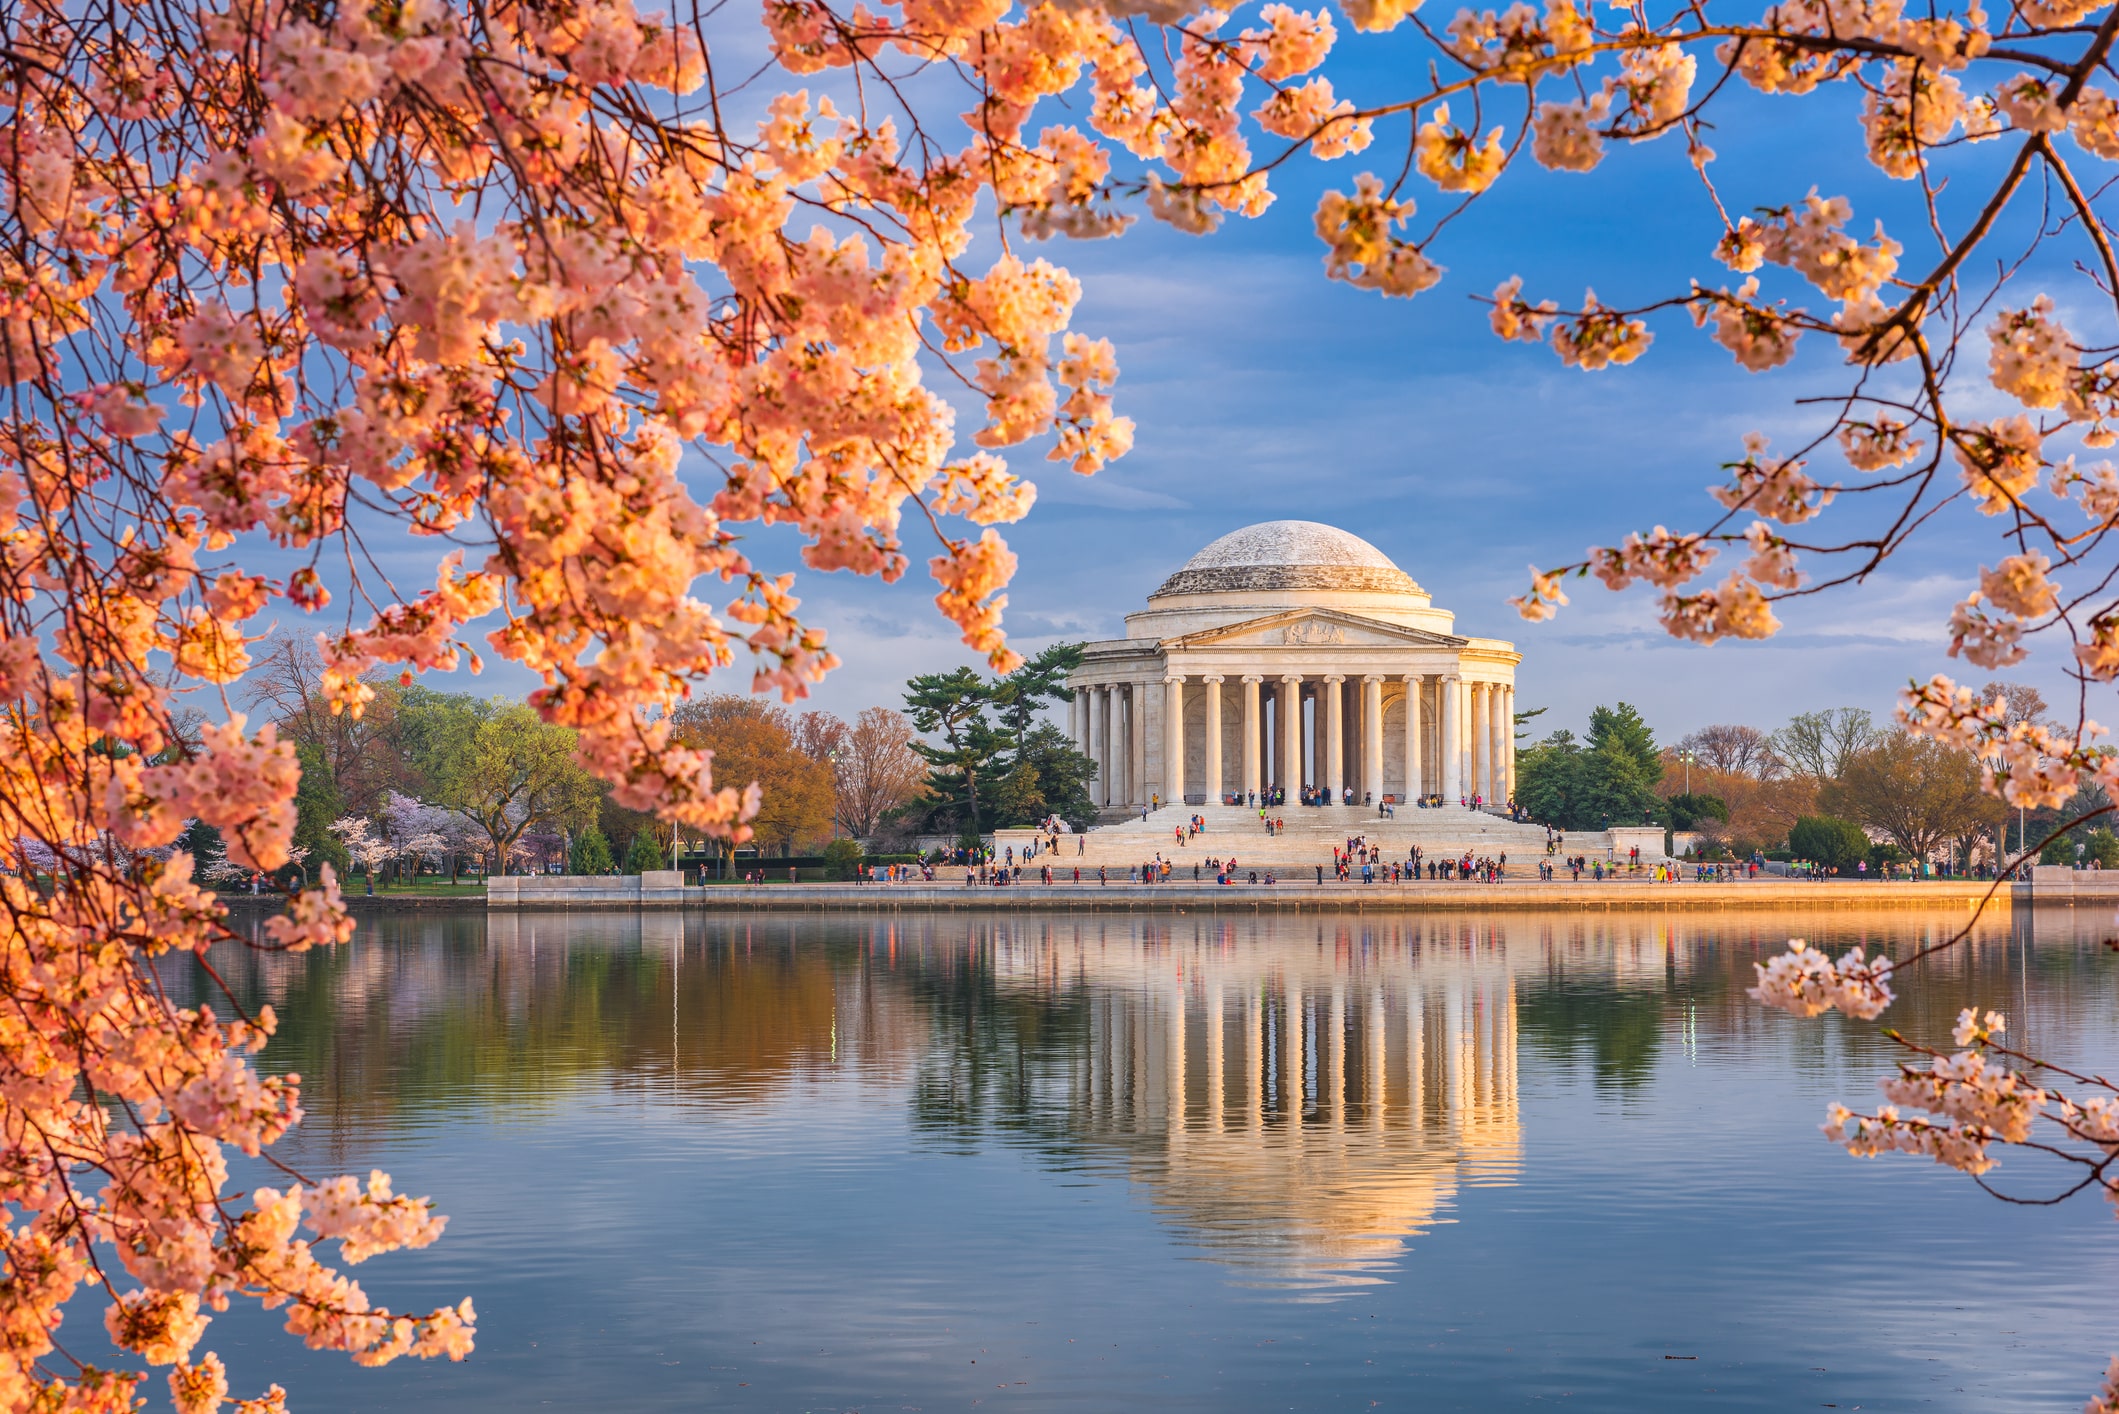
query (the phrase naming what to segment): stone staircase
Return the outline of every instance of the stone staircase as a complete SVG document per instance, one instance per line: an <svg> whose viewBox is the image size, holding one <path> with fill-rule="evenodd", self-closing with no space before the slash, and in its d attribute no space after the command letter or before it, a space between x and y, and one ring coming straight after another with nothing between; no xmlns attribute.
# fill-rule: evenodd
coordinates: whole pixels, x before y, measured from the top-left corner
<svg viewBox="0 0 2119 1414"><path fill-rule="evenodd" d="M1416 844L1425 858L1508 856L1511 872L1526 871L1545 854L1547 834L1543 826L1511 822L1496 815L1453 805L1432 809L1400 808L1396 819L1381 818L1372 806L1281 807L1273 812L1286 828L1268 836L1255 810L1228 806L1173 806L1095 828L1081 835L1061 835L1058 855L1033 858L1032 866L1050 862L1061 868L1106 866L1129 869L1160 854L1181 868L1211 858L1235 857L1241 870L1309 871L1332 862L1333 852L1350 837L1364 834L1388 861L1403 861ZM1613 844L1608 833L1576 833L1564 836L1560 852L1606 859ZM995 833L996 851L1013 847L1019 860L1038 832L1010 829ZM1204 817L1206 829L1180 848L1173 831L1193 814Z"/></svg>

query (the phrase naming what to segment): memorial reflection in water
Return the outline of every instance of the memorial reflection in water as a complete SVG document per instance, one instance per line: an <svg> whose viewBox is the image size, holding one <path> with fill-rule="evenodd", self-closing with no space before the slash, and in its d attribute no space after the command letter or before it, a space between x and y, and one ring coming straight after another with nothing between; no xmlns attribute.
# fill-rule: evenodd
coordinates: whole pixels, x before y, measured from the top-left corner
<svg viewBox="0 0 2119 1414"><path fill-rule="evenodd" d="M663 1097L710 1116L782 1100L810 1079L855 1080L879 1102L908 1104L916 1134L1027 1145L1057 1168L1124 1174L1177 1238L1232 1268L1238 1282L1312 1292L1368 1284L1404 1261L1412 1238L1449 1215L1459 1186L1511 1183L1523 1159L1518 1027L1549 1049L1555 1035L1593 1046L1611 1078L1640 1073L1674 989L1740 1003L1739 983L1688 976L1703 959L1721 974L1787 932L1770 918L1701 927L1687 944L1654 919L939 916L876 921L792 916L733 920L650 913L403 921L318 959L230 959L296 1025L274 1051L288 1068L329 1077L330 1101L293 1142L344 1145L458 1104L519 1113L561 1103L583 1083ZM1577 1034L1560 1001L1612 988L1592 1012L1598 1034Z"/></svg>
<svg viewBox="0 0 2119 1414"><path fill-rule="evenodd" d="M1001 975L1056 973L1089 993L1088 1025L1070 1107L1084 1142L1119 1153L1162 1215L1209 1251L1263 1283L1304 1285L1358 1283L1399 1258L1407 1240L1437 1219L1458 1183L1507 1182L1521 1159L1515 984L1503 946L1478 931L1385 927L1238 945L1232 930L1209 925L1142 946L1116 945L1089 929L1051 928L995 947Z"/></svg>

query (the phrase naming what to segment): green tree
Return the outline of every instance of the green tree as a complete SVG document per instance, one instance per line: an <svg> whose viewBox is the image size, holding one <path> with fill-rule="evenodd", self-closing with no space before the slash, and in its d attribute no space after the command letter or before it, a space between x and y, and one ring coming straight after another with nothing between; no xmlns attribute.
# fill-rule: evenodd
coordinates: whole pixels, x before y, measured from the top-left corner
<svg viewBox="0 0 2119 1414"><path fill-rule="evenodd" d="M941 744L916 740L911 749L930 765L928 791L938 802L963 803L957 821L965 834L982 833L987 822L979 794L980 780L991 775L1006 738L990 722L986 713L994 704L994 688L967 666L946 674L924 674L909 680L905 701L916 730L941 737Z"/></svg>
<svg viewBox="0 0 2119 1414"><path fill-rule="evenodd" d="M1652 781L1659 779L1662 771L1661 750L1657 745L1652 731L1635 707L1623 701L1612 707L1596 707L1590 713L1588 739L1590 751L1606 753L1627 759L1636 769L1636 774Z"/></svg>
<svg viewBox="0 0 2119 1414"><path fill-rule="evenodd" d="M824 867L827 878L842 881L854 878L861 864L863 852L860 841L844 837L831 840L823 850Z"/></svg>
<svg viewBox="0 0 2119 1414"><path fill-rule="evenodd" d="M999 679L991 689L992 702L1019 764L1023 761L1038 713L1051 701L1073 701L1074 691L1066 685L1066 678L1081 662L1084 646L1080 643L1053 644L1024 662L1016 671Z"/></svg>
<svg viewBox="0 0 2119 1414"><path fill-rule="evenodd" d="M208 879L208 873L225 859L225 843L221 832L215 827L197 818L189 820L175 843L176 848L190 854L194 862L193 878L197 882L210 887L217 887L221 881Z"/></svg>
<svg viewBox="0 0 2119 1414"><path fill-rule="evenodd" d="M624 867L625 874L633 875L666 868L665 856L659 841L652 831L644 829L634 834L627 851Z"/></svg>
<svg viewBox="0 0 2119 1414"><path fill-rule="evenodd" d="M1614 707L1598 707L1591 713L1589 738L1585 744L1563 728L1519 755L1515 799L1535 818L1568 830L1591 830L1640 821L1662 805L1654 790L1661 777L1661 758L1652 733L1635 708L1623 702Z"/></svg>
<svg viewBox="0 0 2119 1414"><path fill-rule="evenodd" d="M2094 861L2100 869L2119 869L2119 835L2109 828L2098 827L2088 830L2084 836L2085 852L2083 859L2084 864Z"/></svg>
<svg viewBox="0 0 2119 1414"><path fill-rule="evenodd" d="M1001 826L1037 822L1045 817L1045 799L1040 788L1039 773L1031 763L1019 760L999 781L993 792L992 814L996 825Z"/></svg>
<svg viewBox="0 0 2119 1414"><path fill-rule="evenodd" d="M1096 767L1092 758L1079 751L1070 737L1061 729L1049 723L1040 723L1026 736L1020 752L1020 766L1035 770L1038 800L1034 814L1016 816L1016 823L1036 823L1055 813L1076 829L1088 828L1098 811L1090 796L1089 783Z"/></svg>
<svg viewBox="0 0 2119 1414"><path fill-rule="evenodd" d="M1843 761L1838 778L1828 783L1818 797L1822 809L1884 832L1908 857L1928 858L1948 842L1979 831L1996 817L1995 802L1981 789L1982 771L1978 759L1967 750L1895 730L1876 737L1870 746Z"/></svg>
<svg viewBox="0 0 2119 1414"><path fill-rule="evenodd" d="M1582 828L1577 822L1583 817L1584 778L1586 771L1585 752L1573 733L1562 728L1518 755L1515 799L1533 818L1566 829Z"/></svg>
<svg viewBox="0 0 2119 1414"><path fill-rule="evenodd" d="M432 787L432 803L460 813L488 837L495 869L503 868L509 847L531 829L566 829L590 820L602 792L599 783L576 763L574 732L546 723L528 705L446 694L409 694L398 710L406 738Z"/></svg>
<svg viewBox="0 0 2119 1414"><path fill-rule="evenodd" d="M601 829L592 823L577 834L572 843L569 864L570 872L577 875L599 875L608 873L614 863L608 841Z"/></svg>
<svg viewBox="0 0 2119 1414"><path fill-rule="evenodd" d="M1848 871L1867 856L1871 842L1860 826L1851 821L1831 816L1804 816L1797 820L1789 835L1789 850L1799 858Z"/></svg>
<svg viewBox="0 0 2119 1414"><path fill-rule="evenodd" d="M1678 831L1690 831L1709 818L1726 824L1731 816L1727 803L1718 796L1702 793L1673 795L1663 802L1666 828Z"/></svg>
<svg viewBox="0 0 2119 1414"><path fill-rule="evenodd" d="M295 799L297 819L292 842L308 850L303 866L308 877L314 881L322 864L329 863L337 874L345 876L350 868L350 857L342 840L328 829L331 823L347 813L328 754L316 743L298 742L295 751L302 770Z"/></svg>

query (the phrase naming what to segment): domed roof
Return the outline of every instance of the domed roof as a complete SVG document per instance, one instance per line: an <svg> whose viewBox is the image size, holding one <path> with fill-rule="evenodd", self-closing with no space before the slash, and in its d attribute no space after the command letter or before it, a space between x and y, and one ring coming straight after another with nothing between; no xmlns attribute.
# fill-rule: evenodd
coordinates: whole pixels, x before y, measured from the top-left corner
<svg viewBox="0 0 2119 1414"><path fill-rule="evenodd" d="M1285 589L1330 589L1391 593L1420 593L1419 587L1383 553L1357 536L1338 528L1310 521L1282 520L1255 524L1219 537L1196 554L1151 596Z"/></svg>

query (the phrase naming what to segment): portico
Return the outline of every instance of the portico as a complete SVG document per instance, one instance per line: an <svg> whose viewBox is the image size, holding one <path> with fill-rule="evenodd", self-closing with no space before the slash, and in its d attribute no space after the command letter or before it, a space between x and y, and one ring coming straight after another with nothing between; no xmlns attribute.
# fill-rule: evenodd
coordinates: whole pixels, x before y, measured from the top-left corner
<svg viewBox="0 0 2119 1414"><path fill-rule="evenodd" d="M1521 657L1509 642L1457 635L1452 616L1377 549L1347 532L1308 521L1255 524L1214 541L1165 582L1142 611L1128 616L1126 638L1089 644L1075 675L1074 738L1098 764L1092 789L1099 804L1212 803L1320 785L1362 804L1421 796L1506 802L1514 790L1513 673Z"/></svg>

